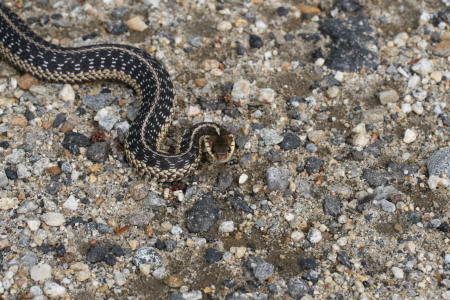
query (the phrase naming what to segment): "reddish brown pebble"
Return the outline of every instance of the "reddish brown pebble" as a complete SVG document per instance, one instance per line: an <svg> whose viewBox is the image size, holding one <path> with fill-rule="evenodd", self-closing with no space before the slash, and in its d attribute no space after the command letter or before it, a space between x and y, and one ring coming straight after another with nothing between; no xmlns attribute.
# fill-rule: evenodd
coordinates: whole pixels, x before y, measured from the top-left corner
<svg viewBox="0 0 450 300"><path fill-rule="evenodd" d="M21 116L14 117L11 121L11 124L15 126L20 126L18 127L25 128L28 124L28 120L24 117L26 116L21 115Z"/></svg>
<svg viewBox="0 0 450 300"><path fill-rule="evenodd" d="M194 79L194 84L198 87L203 87L205 86L207 82L205 78L198 78Z"/></svg>
<svg viewBox="0 0 450 300"><path fill-rule="evenodd" d="M31 87L39 84L39 80L27 73L27 74L24 75L18 78L17 82L20 88L25 90L29 90Z"/></svg>
<svg viewBox="0 0 450 300"><path fill-rule="evenodd" d="M52 127L52 122L48 121L44 121L43 123L42 121L42 127L46 130L47 130Z"/></svg>
<svg viewBox="0 0 450 300"><path fill-rule="evenodd" d="M131 227L130 225L127 225L121 228L118 228L114 229L114 231L116 235L120 235L128 231Z"/></svg>
<svg viewBox="0 0 450 300"><path fill-rule="evenodd" d="M146 226L145 228L145 232L148 237L152 237L154 233L153 230L154 229L150 226Z"/></svg>
<svg viewBox="0 0 450 300"><path fill-rule="evenodd" d="M49 174L52 176L56 176L61 174L62 172L61 168L58 166L53 166L48 169Z"/></svg>

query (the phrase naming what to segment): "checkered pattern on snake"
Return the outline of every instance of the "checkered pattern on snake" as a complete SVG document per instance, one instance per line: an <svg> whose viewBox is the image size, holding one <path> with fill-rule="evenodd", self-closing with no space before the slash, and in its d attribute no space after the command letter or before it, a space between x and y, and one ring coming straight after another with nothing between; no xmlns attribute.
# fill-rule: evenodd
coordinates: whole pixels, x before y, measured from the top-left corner
<svg viewBox="0 0 450 300"><path fill-rule="evenodd" d="M149 175L161 182L178 180L187 175L195 169L199 163L203 141L208 153L219 162L227 162L234 151L234 136L217 124L209 122L199 123L190 128L183 136L177 155L160 152L160 144L165 135L171 120L171 116L174 104L172 83L168 74L161 64L146 52L131 46L116 44L105 44L75 48L66 48L54 45L37 36L16 14L6 7L0 4L0 53L5 57L15 66L40 78L50 81L72 83L99 80L118 80L131 86L136 92L139 102L139 110L137 116L131 125L124 144L125 154L130 164L143 174Z"/></svg>

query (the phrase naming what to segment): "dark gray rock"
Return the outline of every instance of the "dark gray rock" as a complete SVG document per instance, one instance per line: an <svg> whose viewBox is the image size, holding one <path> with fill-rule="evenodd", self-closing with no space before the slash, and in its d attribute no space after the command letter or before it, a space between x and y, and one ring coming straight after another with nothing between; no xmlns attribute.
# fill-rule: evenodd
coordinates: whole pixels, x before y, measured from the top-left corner
<svg viewBox="0 0 450 300"><path fill-rule="evenodd" d="M317 157L310 157L305 160L305 169L309 175L318 173L324 164L323 160Z"/></svg>
<svg viewBox="0 0 450 300"><path fill-rule="evenodd" d="M87 149L87 153L86 155L88 159L92 161L97 163L101 163L105 162L108 157L109 153L111 149L110 144L109 142L98 142L93 144Z"/></svg>
<svg viewBox="0 0 450 300"><path fill-rule="evenodd" d="M430 175L440 176L444 173L449 179L450 177L450 148L443 148L433 152L427 160L427 166L429 174Z"/></svg>
<svg viewBox="0 0 450 300"><path fill-rule="evenodd" d="M299 262L302 269L305 270L317 269L319 265L319 264L315 259L309 258L303 258L302 260L301 258Z"/></svg>
<svg viewBox="0 0 450 300"><path fill-rule="evenodd" d="M365 169L362 176L371 187L376 187L381 186L386 184L387 182L391 177L385 170L379 170Z"/></svg>
<svg viewBox="0 0 450 300"><path fill-rule="evenodd" d="M324 213L334 217L341 215L341 202L340 200L336 198L331 196L327 196L324 201L323 207L324 209Z"/></svg>
<svg viewBox="0 0 450 300"><path fill-rule="evenodd" d="M219 219L221 215L221 211L211 193L205 193L200 200L195 203L191 210L187 213L186 225L188 229L191 233L202 233L208 231Z"/></svg>
<svg viewBox="0 0 450 300"><path fill-rule="evenodd" d="M312 294L313 290L312 289L306 281L300 278L290 278L287 286L289 295L293 298L296 299L300 299L306 295L308 294Z"/></svg>
<svg viewBox="0 0 450 300"><path fill-rule="evenodd" d="M80 133L74 132L70 132L65 134L62 144L64 148L68 150L71 154L78 155L80 154L79 148L82 147L86 147L90 145L91 143L88 137Z"/></svg>
<svg viewBox="0 0 450 300"><path fill-rule="evenodd" d="M213 263L217 262L221 260L223 256L223 253L213 248L207 248L205 254L205 258L206 262L210 264Z"/></svg>
<svg viewBox="0 0 450 300"><path fill-rule="evenodd" d="M216 188L216 190L222 192L228 189L231 185L233 181L233 177L232 177L231 173L227 172L221 172L218 177L218 184Z"/></svg>
<svg viewBox="0 0 450 300"><path fill-rule="evenodd" d="M258 36L253 34L250 34L249 37L249 43L250 47L255 48L259 48L263 47L264 44L261 38L261 37Z"/></svg>
<svg viewBox="0 0 450 300"><path fill-rule="evenodd" d="M282 149L284 150L288 150L297 149L301 144L300 139L297 135L290 133L285 133L287 134L283 135L283 141L279 144Z"/></svg>
<svg viewBox="0 0 450 300"><path fill-rule="evenodd" d="M109 20L104 23L104 26L107 32L112 34L119 35L123 34L127 32L128 32L128 28L125 23L121 20Z"/></svg>

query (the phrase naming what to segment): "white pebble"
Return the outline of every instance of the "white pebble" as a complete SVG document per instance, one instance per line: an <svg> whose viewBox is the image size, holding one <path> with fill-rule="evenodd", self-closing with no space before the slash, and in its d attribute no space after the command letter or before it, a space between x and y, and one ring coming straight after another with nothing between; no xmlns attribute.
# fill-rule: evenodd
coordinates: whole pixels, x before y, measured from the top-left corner
<svg viewBox="0 0 450 300"><path fill-rule="evenodd" d="M284 215L284 219L289 222L294 220L295 216L293 213L287 212L289 213L285 213Z"/></svg>
<svg viewBox="0 0 450 300"><path fill-rule="evenodd" d="M65 84L61 90L59 94L59 97L64 101L71 101L75 100L75 93L71 85L69 84Z"/></svg>
<svg viewBox="0 0 450 300"><path fill-rule="evenodd" d="M46 264L40 264L33 266L30 270L30 276L33 280L38 281L42 281L51 278L52 274L52 270L50 265Z"/></svg>
<svg viewBox="0 0 450 300"><path fill-rule="evenodd" d="M420 115L421 114L424 112L424 108L423 107L422 102L417 102L413 104L412 105L412 111L416 112L415 113Z"/></svg>
<svg viewBox="0 0 450 300"><path fill-rule="evenodd" d="M412 110L411 104L407 103L405 103L401 105L402 112L406 114L411 112Z"/></svg>
<svg viewBox="0 0 450 300"><path fill-rule="evenodd" d="M344 73L340 71L337 71L335 74L334 78L340 82L342 82L344 79Z"/></svg>
<svg viewBox="0 0 450 300"><path fill-rule="evenodd" d="M240 174L239 181L238 180L239 184L243 184L244 183L248 180L249 176L246 174L242 174L241 176Z"/></svg>
<svg viewBox="0 0 450 300"><path fill-rule="evenodd" d="M400 279L404 278L404 273L402 269L397 267L392 267L391 270L395 278Z"/></svg>
<svg viewBox="0 0 450 300"><path fill-rule="evenodd" d="M240 80L236 82L235 82L233 86L233 91L232 89L231 95L233 98L240 99L248 97L248 96L250 92L250 82L246 80Z"/></svg>
<svg viewBox="0 0 450 300"><path fill-rule="evenodd" d="M234 222L232 221L225 221L221 223L219 227L219 231L225 233L229 233L234 231Z"/></svg>
<svg viewBox="0 0 450 300"><path fill-rule="evenodd" d="M65 219L63 215L59 213L51 212L47 212L49 213L45 213L42 217L43 221L49 226L59 226L65 223Z"/></svg>
<svg viewBox="0 0 450 300"><path fill-rule="evenodd" d="M272 103L275 99L276 94L275 91L270 88L264 88L259 90L259 100L263 102L270 103Z"/></svg>
<svg viewBox="0 0 450 300"><path fill-rule="evenodd" d="M230 22L226 21L224 21L220 22L217 26L217 30L222 31L228 31L232 29L232 24Z"/></svg>
<svg viewBox="0 0 450 300"><path fill-rule="evenodd" d="M63 203L63 207L64 207L70 210L77 210L78 208L78 200L72 195L70 195L67 200Z"/></svg>
<svg viewBox="0 0 450 300"><path fill-rule="evenodd" d="M27 225L31 231L35 231L38 230L41 224L41 222L37 219L29 219L31 220L27 220Z"/></svg>
<svg viewBox="0 0 450 300"><path fill-rule="evenodd" d="M407 33L405 32L401 32L395 36L393 41L396 46L399 47L403 47L405 46L407 41L409 37Z"/></svg>
<svg viewBox="0 0 450 300"><path fill-rule="evenodd" d="M408 88L412 89L416 87L420 82L420 77L418 75L414 75L410 77L408 81Z"/></svg>
<svg viewBox="0 0 450 300"><path fill-rule="evenodd" d="M45 282L44 289L43 289L45 294L49 297L51 298L55 298L62 297L66 295L66 288L54 282Z"/></svg>
<svg viewBox="0 0 450 300"><path fill-rule="evenodd" d="M317 66L319 66L319 67L324 65L325 61L324 58L318 58L315 62L314 64Z"/></svg>
<svg viewBox="0 0 450 300"><path fill-rule="evenodd" d="M423 58L413 65L411 67L412 70L416 73L420 75L425 75L431 73L433 70L432 64L430 60L426 58Z"/></svg>
<svg viewBox="0 0 450 300"><path fill-rule="evenodd" d="M338 218L338 222L341 224L343 224L347 223L347 217L344 215L340 215Z"/></svg>
<svg viewBox="0 0 450 300"><path fill-rule="evenodd" d="M410 129L406 129L403 140L404 142L409 144L410 143L414 142L416 140L417 136L416 132Z"/></svg>
<svg viewBox="0 0 450 300"><path fill-rule="evenodd" d="M7 198L1 198L0 201L0 209L3 210L9 210L13 208L17 205L19 204L19 202L17 198L11 198L5 197Z"/></svg>
<svg viewBox="0 0 450 300"><path fill-rule="evenodd" d="M197 106L188 106L190 107L186 108L186 114L188 117L192 117L200 115L201 111L199 107Z"/></svg>
<svg viewBox="0 0 450 300"><path fill-rule="evenodd" d="M301 231L293 231L291 234L291 239L295 242L297 242L303 240L305 238L305 234Z"/></svg>
<svg viewBox="0 0 450 300"><path fill-rule="evenodd" d="M320 242L322 239L322 234L320 230L315 228L311 228L308 233L308 239L311 243L315 244Z"/></svg>

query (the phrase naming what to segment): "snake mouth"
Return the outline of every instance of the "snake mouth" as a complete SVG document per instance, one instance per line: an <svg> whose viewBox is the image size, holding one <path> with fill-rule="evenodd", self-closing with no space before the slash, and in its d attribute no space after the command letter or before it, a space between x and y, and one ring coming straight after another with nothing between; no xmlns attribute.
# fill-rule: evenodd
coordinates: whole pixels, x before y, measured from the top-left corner
<svg viewBox="0 0 450 300"><path fill-rule="evenodd" d="M229 161L235 149L235 141L233 135L229 134L223 135L218 136L205 136L204 143L205 143L205 147L209 155L215 160L220 163L225 163Z"/></svg>

